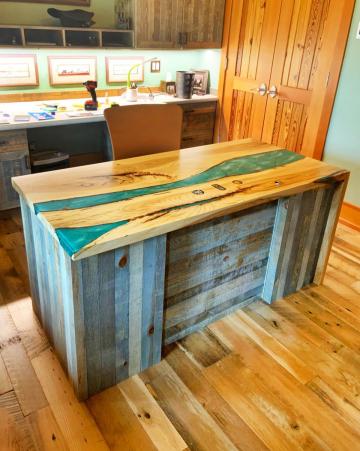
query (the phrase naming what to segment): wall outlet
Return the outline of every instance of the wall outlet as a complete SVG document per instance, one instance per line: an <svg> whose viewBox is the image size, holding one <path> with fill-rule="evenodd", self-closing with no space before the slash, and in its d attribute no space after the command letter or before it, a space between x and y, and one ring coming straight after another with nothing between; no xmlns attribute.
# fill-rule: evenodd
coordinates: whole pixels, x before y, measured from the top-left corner
<svg viewBox="0 0 360 451"><path fill-rule="evenodd" d="M357 29L356 38L356 39L360 39L360 21Z"/></svg>

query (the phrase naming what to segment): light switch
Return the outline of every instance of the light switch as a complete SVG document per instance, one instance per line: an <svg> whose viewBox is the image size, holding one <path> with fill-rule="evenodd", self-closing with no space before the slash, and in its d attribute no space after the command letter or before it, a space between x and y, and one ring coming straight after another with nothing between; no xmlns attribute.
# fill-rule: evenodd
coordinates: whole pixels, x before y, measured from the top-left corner
<svg viewBox="0 0 360 451"><path fill-rule="evenodd" d="M357 29L356 39L360 39L360 21Z"/></svg>
<svg viewBox="0 0 360 451"><path fill-rule="evenodd" d="M150 70L152 73L156 73L160 72L160 66L161 68L160 60L155 60L151 61L151 66Z"/></svg>

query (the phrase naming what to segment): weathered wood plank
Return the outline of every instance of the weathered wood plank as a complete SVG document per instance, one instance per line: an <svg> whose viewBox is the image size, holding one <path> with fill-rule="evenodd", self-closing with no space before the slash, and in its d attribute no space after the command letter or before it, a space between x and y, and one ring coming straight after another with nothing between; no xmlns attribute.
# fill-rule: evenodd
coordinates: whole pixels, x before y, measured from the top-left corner
<svg viewBox="0 0 360 451"><path fill-rule="evenodd" d="M118 387L131 409L138 419L144 429L158 450L169 451L182 451L188 449L186 444L157 403L139 376L135 376L119 384Z"/></svg>
<svg viewBox="0 0 360 451"><path fill-rule="evenodd" d="M190 448L206 451L210 442L212 450L216 451L231 450L235 450L236 447L202 406L183 383L167 362L163 360L160 364L150 368L140 375L141 378L146 385L148 389L167 416L171 418L173 424Z"/></svg>
<svg viewBox="0 0 360 451"><path fill-rule="evenodd" d="M51 350L47 350L37 357L32 360L33 367L44 391L57 423L67 443L69 448L75 450L104 451L109 449L102 436L94 420L84 404L80 403L76 398L72 388L63 371L56 357ZM49 377L51 373L53 377Z"/></svg>

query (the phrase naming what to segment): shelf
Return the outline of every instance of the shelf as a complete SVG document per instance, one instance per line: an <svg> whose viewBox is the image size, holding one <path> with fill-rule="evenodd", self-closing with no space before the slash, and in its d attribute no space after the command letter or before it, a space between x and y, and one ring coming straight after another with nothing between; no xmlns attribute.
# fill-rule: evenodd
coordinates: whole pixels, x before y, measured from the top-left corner
<svg viewBox="0 0 360 451"><path fill-rule="evenodd" d="M134 34L133 30L102 29L84 28L43 27L35 26L0 26L0 46L7 47L60 47L83 48L134 48Z"/></svg>
<svg viewBox="0 0 360 451"><path fill-rule="evenodd" d="M61 47L64 45L63 36L62 30L47 28L49 29L29 28L24 28L25 45L30 46L37 46L35 47L44 46L49 46L53 47L54 46Z"/></svg>
<svg viewBox="0 0 360 451"><path fill-rule="evenodd" d="M134 46L133 32L128 30L123 30L121 31L102 31L102 47L107 47L126 48L130 48Z"/></svg>
<svg viewBox="0 0 360 451"><path fill-rule="evenodd" d="M0 46L14 46L16 47L23 46L22 32L20 28L12 27L0 27Z"/></svg>

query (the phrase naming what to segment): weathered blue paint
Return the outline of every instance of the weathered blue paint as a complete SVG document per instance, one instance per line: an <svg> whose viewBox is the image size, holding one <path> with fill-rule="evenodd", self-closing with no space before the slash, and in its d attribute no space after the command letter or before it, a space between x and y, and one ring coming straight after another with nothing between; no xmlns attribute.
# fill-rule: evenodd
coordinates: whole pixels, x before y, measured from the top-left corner
<svg viewBox="0 0 360 451"><path fill-rule="evenodd" d="M34 204L36 214L43 212L67 210L72 209L86 208L121 201L128 200L137 197L195 185L200 183L204 183L221 179L225 177L243 175L260 172L295 162L304 158L304 156L285 150L277 150L270 152L265 152L253 155L231 159L212 167L201 173L177 181L164 184L124 191L124 190L105 194L81 197L45 202Z"/></svg>

